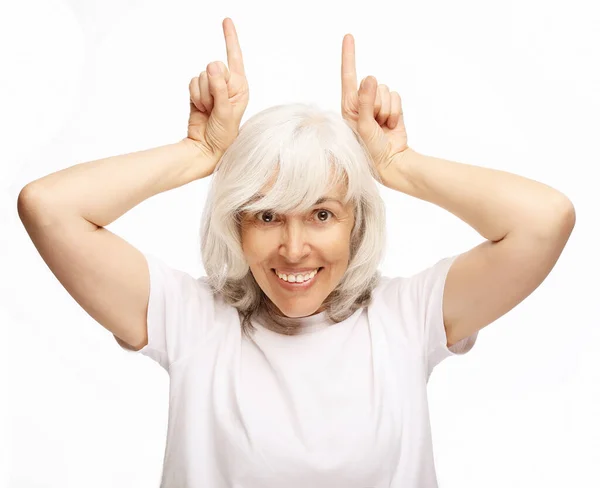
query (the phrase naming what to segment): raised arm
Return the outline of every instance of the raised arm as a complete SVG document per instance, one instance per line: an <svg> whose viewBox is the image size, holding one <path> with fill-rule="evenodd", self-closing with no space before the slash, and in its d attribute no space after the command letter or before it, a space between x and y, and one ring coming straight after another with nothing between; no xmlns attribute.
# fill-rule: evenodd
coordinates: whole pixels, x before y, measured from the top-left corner
<svg viewBox="0 0 600 488"><path fill-rule="evenodd" d="M139 349L147 343L147 309L149 297L149 271L143 254L123 239L104 228L136 205L156 194L178 187L211 174L222 155L238 134L239 124L247 102L248 94L237 36L231 19L225 19L223 24L228 56L233 58L232 64L237 71L230 74L223 62L210 63L206 69L221 66L220 73L208 76L204 71L190 82L190 115L187 137L176 143L151 149L75 165L31 182L22 189L18 198L18 213L32 241L45 262L66 290L89 315L133 349Z"/></svg>

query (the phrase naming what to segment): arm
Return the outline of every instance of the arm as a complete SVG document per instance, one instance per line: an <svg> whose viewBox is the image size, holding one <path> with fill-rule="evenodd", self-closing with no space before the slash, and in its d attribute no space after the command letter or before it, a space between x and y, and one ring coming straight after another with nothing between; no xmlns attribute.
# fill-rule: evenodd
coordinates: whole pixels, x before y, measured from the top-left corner
<svg viewBox="0 0 600 488"><path fill-rule="evenodd" d="M479 232L487 241L458 256L448 272L443 299L443 316L448 339L448 347L468 337L508 312L533 292L543 281L554 267L575 225L575 211L573 205L565 195L547 185L507 172L459 163L422 155L409 148L382 173L382 178L387 186L420 199L433 203L449 211Z"/></svg>
<svg viewBox="0 0 600 488"><path fill-rule="evenodd" d="M342 115L364 143L385 186L437 205L449 211L479 232L487 241L457 257L452 264L446 278L443 300L443 314L448 347L472 335L510 310L530 294L546 277L558 259L575 225L575 213L573 205L565 195L544 184L506 172L449 161L420 154L409 148L400 95L370 76L364 78L358 91L353 36L347 34L342 43Z"/></svg>
<svg viewBox="0 0 600 488"><path fill-rule="evenodd" d="M437 205L452 213L472 227L487 240L498 242L512 232L543 233L552 232L556 224L573 212L573 206L567 197L558 191L542 183L508 172L455 162L421 154L409 148L397 156L381 173L385 186Z"/></svg>
<svg viewBox="0 0 600 488"><path fill-rule="evenodd" d="M35 206L36 219L44 218L41 213L45 213L47 218L52 219L58 217L62 220L69 217L87 230L93 230L106 226L143 201L159 193L181 186L210 174L210 165L202 163L199 150L188 138L177 143L137 152L78 164L48 175L30 183L23 188L19 196L19 209Z"/></svg>
<svg viewBox="0 0 600 488"><path fill-rule="evenodd" d="M220 61L207 64L207 70L190 80L190 116L188 122L188 136L180 142L147 150L76 165L46 176L27 185L21 192L18 199L19 216L41 256L64 287L89 315L110 331L119 341L138 351L148 343L146 323L150 281L149 269L142 253L104 227L147 198L212 174L216 165L238 134L240 122L248 102L249 93L242 56L235 28L231 19L227 17L222 23L229 67Z"/></svg>
<svg viewBox="0 0 600 488"><path fill-rule="evenodd" d="M18 197L18 213L32 241L49 268L69 293L88 314L112 333L118 340L136 350L147 344L146 318L149 292L149 273L143 254L124 240L103 227L118 218L134 206L157 193L181 186L203 176L213 163L199 158L193 145L182 142L148 150L76 165L46 176L25 186Z"/></svg>

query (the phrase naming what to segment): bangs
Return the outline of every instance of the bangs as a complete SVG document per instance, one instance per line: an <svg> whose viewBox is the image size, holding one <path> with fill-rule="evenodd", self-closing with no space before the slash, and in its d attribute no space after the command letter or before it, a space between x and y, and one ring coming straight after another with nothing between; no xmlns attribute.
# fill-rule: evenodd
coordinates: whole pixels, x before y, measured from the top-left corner
<svg viewBox="0 0 600 488"><path fill-rule="evenodd" d="M268 210L282 214L293 212L304 212L317 204L319 199L326 196L339 184L346 189L345 194L338 196L343 206L352 201L358 201L360 197L360 186L356 183L365 174L357 170L358 165L365 162L356 161L355 149L347 147L340 140L339 135L333 134L323 120L314 118L301 125L292 120L288 137L281 137L285 132L285 123L276 127L276 133L281 142L277 145L269 144L272 136L267 129L257 141L257 149L251 154L246 162L246 166L255 177L245 177L244 199L238 206L238 213L254 213Z"/></svg>

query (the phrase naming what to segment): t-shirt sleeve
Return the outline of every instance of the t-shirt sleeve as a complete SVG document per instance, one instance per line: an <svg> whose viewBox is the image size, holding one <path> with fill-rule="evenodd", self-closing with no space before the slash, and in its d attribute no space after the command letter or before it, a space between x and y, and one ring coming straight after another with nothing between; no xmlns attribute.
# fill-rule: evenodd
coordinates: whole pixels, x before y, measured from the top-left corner
<svg viewBox="0 0 600 488"><path fill-rule="evenodd" d="M423 342L427 364L427 381L433 370L441 361L450 356L463 355L470 351L476 342L478 332L460 341L448 349L447 344L447 336L444 325L443 314L443 297L446 280L450 267L458 255L454 255L443 259L431 266L408 278L404 286L405 292L412 300L418 323L423 329Z"/></svg>
<svg viewBox="0 0 600 488"><path fill-rule="evenodd" d="M183 271L171 267L154 255L144 253L148 265L150 280L149 298L147 314L148 344L136 352L113 335L118 344L124 349L150 357L168 372L171 364L198 348L204 343L213 326L216 302L205 277L195 278Z"/></svg>
<svg viewBox="0 0 600 488"><path fill-rule="evenodd" d="M377 298L378 306L383 315L391 317L391 320L381 317L384 323L389 323L392 328L390 337L395 337L408 347L419 349L423 358L427 382L436 365L446 358L452 356L463 355L470 351L475 343L478 333L466 338L449 348L443 319L443 299L444 289L448 272L452 264L459 255L454 255L440 260L433 265L409 277L396 277L390 278L384 277Z"/></svg>

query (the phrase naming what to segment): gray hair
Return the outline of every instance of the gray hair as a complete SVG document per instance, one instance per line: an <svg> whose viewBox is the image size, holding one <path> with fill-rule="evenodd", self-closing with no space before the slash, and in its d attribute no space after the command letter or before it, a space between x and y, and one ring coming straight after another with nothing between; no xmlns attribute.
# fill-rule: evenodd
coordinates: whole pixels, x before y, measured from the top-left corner
<svg viewBox="0 0 600 488"><path fill-rule="evenodd" d="M275 314L276 309L255 280L243 253L241 242L242 212L258 212L268 210L282 214L292 211L305 212L331 188L342 181L348 189L342 203L353 202L355 220L350 239L350 255L348 267L341 281L323 303L327 318L337 324L371 302L371 293L381 278L378 266L383 256L385 245L385 206L375 182L381 182L368 151L360 137L339 113L322 110L311 104L296 103L273 106L254 115L241 128L237 137L223 155L215 169L202 217L201 243L202 258L210 288L238 310L244 335L256 330L250 321L255 314L275 325L291 331L294 327L294 319ZM260 191L278 170L277 178L267 194L259 198Z"/></svg>

